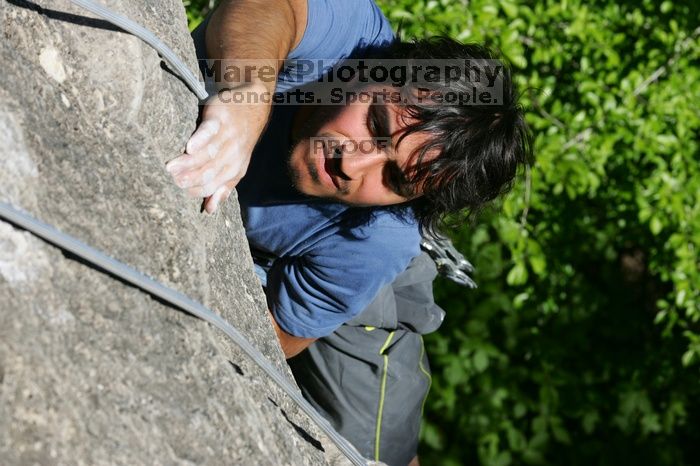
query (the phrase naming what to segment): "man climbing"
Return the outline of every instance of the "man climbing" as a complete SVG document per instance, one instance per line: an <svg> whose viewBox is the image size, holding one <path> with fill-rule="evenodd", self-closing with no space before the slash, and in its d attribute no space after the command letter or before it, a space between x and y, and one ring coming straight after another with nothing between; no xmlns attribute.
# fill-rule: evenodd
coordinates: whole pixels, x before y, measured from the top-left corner
<svg viewBox="0 0 700 466"><path fill-rule="evenodd" d="M205 210L212 214L236 187L244 223L258 273L266 292L272 323L297 381L307 399L366 456L393 465L415 464L422 405L429 387L429 370L421 335L436 330L444 313L433 303L432 292L435 264L420 250L421 232L430 232L445 214L465 210L473 212L508 189L519 166L529 159L527 130L507 68L495 80L500 90L497 103L479 104L434 100L456 89L462 96L483 88L463 76L461 81L405 82L399 92L406 102L387 99L358 99L338 105L272 105L269 95L282 95L314 84L328 69L300 70L294 64L321 59L337 62L362 55L406 64L412 60L437 60L464 67L465 60L492 59L491 53L483 47L463 45L445 38L406 43L396 41L386 18L372 0L232 0L223 2L193 34L200 62L205 75L214 68L210 59L272 71L269 75L237 73L208 83L220 92L203 107L201 124L188 142L185 154L166 165L178 186L203 199ZM356 91L353 95L391 95L397 87L378 82L353 83L342 89ZM374 143L358 150L366 140ZM245 101L231 97L245 95Z"/></svg>

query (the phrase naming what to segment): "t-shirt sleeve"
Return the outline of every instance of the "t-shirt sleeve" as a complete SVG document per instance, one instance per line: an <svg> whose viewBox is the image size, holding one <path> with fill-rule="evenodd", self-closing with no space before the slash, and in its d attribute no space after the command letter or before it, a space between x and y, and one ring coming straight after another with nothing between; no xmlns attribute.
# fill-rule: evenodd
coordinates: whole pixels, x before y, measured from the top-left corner
<svg viewBox="0 0 700 466"><path fill-rule="evenodd" d="M343 59L352 57L364 48L379 47L391 43L395 38L391 25L373 0L308 0L308 11L306 28L300 43L289 53L285 66L278 76L277 92L285 91L317 80L331 66Z"/></svg>
<svg viewBox="0 0 700 466"><path fill-rule="evenodd" d="M337 328L357 315L367 307L382 286L393 281L398 274L405 270L412 258L419 254L419 236L416 229L376 226L369 237L358 239L341 238L337 235L330 237L313 247L313 252L302 256L279 258L268 273L267 294L269 307L280 327L291 335L309 338L317 338L329 335Z"/></svg>
<svg viewBox="0 0 700 466"><path fill-rule="evenodd" d="M308 0L308 12L306 28L301 41L290 53L288 59L319 59L342 58L347 57L357 46L378 46L393 41L394 35L389 22L373 0Z"/></svg>

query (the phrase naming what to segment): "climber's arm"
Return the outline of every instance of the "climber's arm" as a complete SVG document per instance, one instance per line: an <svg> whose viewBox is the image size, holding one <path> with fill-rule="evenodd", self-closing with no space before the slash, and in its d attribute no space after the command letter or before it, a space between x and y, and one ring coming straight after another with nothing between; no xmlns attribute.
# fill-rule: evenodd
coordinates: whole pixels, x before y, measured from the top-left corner
<svg viewBox="0 0 700 466"><path fill-rule="evenodd" d="M206 39L207 53L210 58L220 58L226 60L251 60L257 67L270 66L278 72L282 62L293 48L301 41L306 25L306 0L230 0L222 3L213 14L206 31ZM255 81L268 91L274 91L276 82L265 78L264 82ZM222 83L222 88L230 87L230 83Z"/></svg>
<svg viewBox="0 0 700 466"><path fill-rule="evenodd" d="M252 152L269 119L272 99L250 99L245 103L224 103L233 89L246 95L271 93L275 90L277 74L284 60L301 39L306 28L307 0L230 0L223 2L212 15L206 30L206 48L209 59L220 59L224 70L222 82L218 82L219 95L210 98L202 112L202 122L187 144L185 154L167 164L167 168L174 178L177 185L193 196L206 198L205 209L211 213L230 193L246 172ZM253 67L257 70L274 70L274 73L235 73L235 68ZM245 79L234 80L237 75Z"/></svg>
<svg viewBox="0 0 700 466"><path fill-rule="evenodd" d="M287 333L279 327L272 313L269 313L270 318L284 354L287 359L291 358L300 353L316 340L315 338L306 338L293 336Z"/></svg>

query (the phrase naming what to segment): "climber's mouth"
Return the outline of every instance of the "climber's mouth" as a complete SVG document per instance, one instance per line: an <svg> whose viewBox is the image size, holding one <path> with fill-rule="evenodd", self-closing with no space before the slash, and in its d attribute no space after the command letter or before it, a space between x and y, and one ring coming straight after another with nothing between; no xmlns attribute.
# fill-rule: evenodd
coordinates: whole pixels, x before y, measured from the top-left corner
<svg viewBox="0 0 700 466"><path fill-rule="evenodd" d="M342 150L332 150L327 142L322 140L323 156L318 162L318 171L325 184L330 186L331 184L337 191L345 191L347 183L351 178L342 171Z"/></svg>

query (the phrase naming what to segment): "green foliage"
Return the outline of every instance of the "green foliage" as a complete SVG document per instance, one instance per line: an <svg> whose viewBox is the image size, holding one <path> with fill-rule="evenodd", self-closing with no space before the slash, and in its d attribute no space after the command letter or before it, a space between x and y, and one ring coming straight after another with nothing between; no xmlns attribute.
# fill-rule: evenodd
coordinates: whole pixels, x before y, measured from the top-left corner
<svg viewBox="0 0 700 466"><path fill-rule="evenodd" d="M694 464L698 455L698 363L700 359L700 277L698 262L700 247L700 7L694 2L532 1L382 0L378 2L406 39L440 34L495 46L512 63L535 137L536 163L500 207L473 224L451 234L462 251L476 264L479 288L475 293L441 282L435 292L449 314L441 330L427 339L435 376L423 431L422 464Z"/></svg>
<svg viewBox="0 0 700 466"><path fill-rule="evenodd" d="M215 5L218 4L218 0L183 0L183 3L186 9L190 31L194 30L202 21Z"/></svg>
<svg viewBox="0 0 700 466"><path fill-rule="evenodd" d="M476 264L479 289L473 292L440 281L436 287L437 298L449 313L441 330L427 338L434 374L433 388L426 409L421 455L422 465L511 464L595 465L693 465L700 456L700 389L698 382L700 359L700 104L700 6L696 1L566 0L376 0L404 38L444 35L497 47L513 66L535 138L536 163L498 208L452 234L457 246ZM192 28L212 6L210 0L185 1Z"/></svg>

